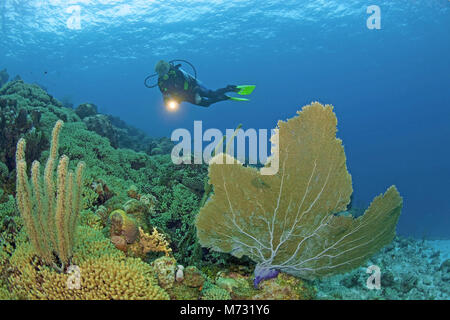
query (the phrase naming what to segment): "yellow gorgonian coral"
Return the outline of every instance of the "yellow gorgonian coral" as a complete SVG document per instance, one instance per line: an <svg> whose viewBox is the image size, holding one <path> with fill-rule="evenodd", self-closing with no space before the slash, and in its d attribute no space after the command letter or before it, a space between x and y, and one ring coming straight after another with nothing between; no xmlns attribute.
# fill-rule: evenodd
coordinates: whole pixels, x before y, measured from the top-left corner
<svg viewBox="0 0 450 320"><path fill-rule="evenodd" d="M351 177L346 168L346 159L341 140L336 138L337 119L330 105L324 106L317 102L303 108L299 115L285 122L279 121L277 135L273 141L279 141L278 152L271 157L272 163L279 163L279 171L273 175L262 175L259 170L243 166L233 159L225 161L221 153L210 161L209 172L210 183L214 186L214 194L198 214L196 224L200 243L217 251L227 252L239 257L246 255L256 262L255 283L280 271L306 278L313 278L347 271L360 265L374 253L393 239L402 204L402 199L394 186L390 187L385 194L376 197L364 215L357 218L337 214L347 209L352 191Z"/></svg>
<svg viewBox="0 0 450 320"><path fill-rule="evenodd" d="M27 164L25 158L25 152L26 142L23 138L18 141L16 152L16 168L17 176L16 181L17 197L17 204L25 225L30 240L36 252L46 264L56 266L54 256L56 252L63 269L70 262L74 241L74 235L81 204L81 192L83 173L85 166L84 162L79 163L75 172L68 169L69 158L63 155L57 163L59 135L64 121L58 120L53 129L49 157L42 177L39 161L33 161L30 180L27 175ZM56 184L54 177L54 169L57 165Z"/></svg>

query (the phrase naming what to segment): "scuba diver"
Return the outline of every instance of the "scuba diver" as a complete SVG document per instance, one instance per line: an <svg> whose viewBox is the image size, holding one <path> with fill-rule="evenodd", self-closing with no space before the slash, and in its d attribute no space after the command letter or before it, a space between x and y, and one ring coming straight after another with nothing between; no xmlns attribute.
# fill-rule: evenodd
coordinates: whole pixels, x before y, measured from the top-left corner
<svg viewBox="0 0 450 320"><path fill-rule="evenodd" d="M188 61L182 60L173 60L168 62L161 60L155 65L155 74L151 75L146 78L144 82L146 87L151 88L158 86L163 96L164 102L168 107L174 109L178 103L184 101L196 105L204 107L208 107L213 104L222 101L230 100L237 101L249 101L248 99L229 96L226 93L234 92L240 95L248 95L252 93L255 87L254 85L231 85L215 90L211 90L202 85L197 79L196 70ZM180 64L174 64L174 62L186 62L191 66L196 76L193 76L182 69ZM147 85L147 80L154 76L158 76L158 83L152 86Z"/></svg>

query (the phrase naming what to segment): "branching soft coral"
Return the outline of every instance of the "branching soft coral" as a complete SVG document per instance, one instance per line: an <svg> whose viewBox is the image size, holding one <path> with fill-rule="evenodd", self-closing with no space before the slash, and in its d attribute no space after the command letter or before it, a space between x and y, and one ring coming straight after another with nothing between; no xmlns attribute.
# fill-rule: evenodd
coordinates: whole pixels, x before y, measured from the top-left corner
<svg viewBox="0 0 450 320"><path fill-rule="evenodd" d="M63 155L57 164L58 153L59 135L63 125L63 121L58 121L54 127L53 131L50 151L43 177L41 177L40 162L33 161L30 180L27 175L27 165L25 159L25 152L26 140L20 139L18 143L16 152L17 186L17 204L25 225L30 240L36 252L43 261L49 265L55 262L53 253L57 254L63 270L71 258L78 215L81 208L81 194L82 178L85 165L83 161L79 163L75 172L68 170L69 158ZM54 170L57 165L57 173L56 184L54 177Z"/></svg>

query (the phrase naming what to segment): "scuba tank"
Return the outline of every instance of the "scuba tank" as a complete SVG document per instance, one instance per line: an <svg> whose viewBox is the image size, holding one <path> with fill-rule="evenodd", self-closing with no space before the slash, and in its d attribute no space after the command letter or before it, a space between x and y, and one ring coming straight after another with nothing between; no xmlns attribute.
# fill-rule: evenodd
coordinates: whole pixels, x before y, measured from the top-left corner
<svg viewBox="0 0 450 320"><path fill-rule="evenodd" d="M191 67L194 72L194 80L197 80L197 73L196 69L193 64L186 60L180 59L176 59L169 61L170 66L174 66L174 63L177 62L182 62L187 64ZM144 79L144 85L148 88L154 88L158 86L158 82L155 83L157 84L150 85L146 82L151 79L158 76L158 73L155 73L148 76ZM180 71L184 72L183 70Z"/></svg>

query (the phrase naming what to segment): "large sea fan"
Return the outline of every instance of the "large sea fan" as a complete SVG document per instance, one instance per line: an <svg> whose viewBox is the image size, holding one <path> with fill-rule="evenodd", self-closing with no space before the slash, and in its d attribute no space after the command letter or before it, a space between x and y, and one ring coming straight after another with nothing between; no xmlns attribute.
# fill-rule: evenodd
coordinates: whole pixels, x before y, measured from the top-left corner
<svg viewBox="0 0 450 320"><path fill-rule="evenodd" d="M345 272L359 266L382 247L392 241L402 206L402 199L394 186L390 187L386 193L375 198L365 214L357 218L339 213L346 210L352 193L351 177L346 168L346 159L341 140L336 138L337 121L332 106L314 103L300 110L297 117L278 123L279 152L273 154L271 161L279 163L279 171L274 175L264 175L258 170L244 166L228 155L220 154L211 160L209 168L210 183L214 186L214 194L199 213L196 222L200 244L217 251L230 253L238 257L246 255L257 263L255 285L262 278L275 274L280 271L308 279Z"/></svg>

